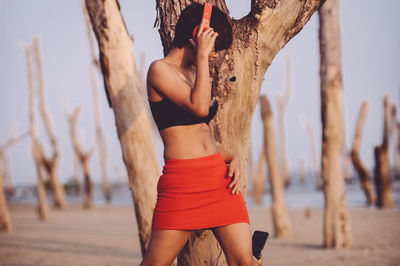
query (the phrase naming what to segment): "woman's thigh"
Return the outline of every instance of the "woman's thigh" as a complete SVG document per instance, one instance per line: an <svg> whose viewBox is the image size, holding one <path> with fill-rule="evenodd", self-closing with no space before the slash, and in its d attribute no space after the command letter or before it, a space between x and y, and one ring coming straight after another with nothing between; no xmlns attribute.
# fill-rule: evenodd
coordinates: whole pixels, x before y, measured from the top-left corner
<svg viewBox="0 0 400 266"><path fill-rule="evenodd" d="M220 244L223 250L227 260L228 265L252 265L253 260L252 251L252 245L251 232L249 224L245 223L237 223L235 224L227 225L214 228L212 230L216 238Z"/></svg>
<svg viewBox="0 0 400 266"><path fill-rule="evenodd" d="M177 256L185 244L189 237L192 231L170 230L155 230L152 231L148 247L141 265L170 265Z"/></svg>

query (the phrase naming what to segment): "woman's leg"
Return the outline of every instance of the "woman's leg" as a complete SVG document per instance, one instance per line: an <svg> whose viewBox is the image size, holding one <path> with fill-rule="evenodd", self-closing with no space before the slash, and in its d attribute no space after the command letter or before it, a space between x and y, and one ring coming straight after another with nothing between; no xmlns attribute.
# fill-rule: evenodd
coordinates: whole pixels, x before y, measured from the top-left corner
<svg viewBox="0 0 400 266"><path fill-rule="evenodd" d="M155 230L152 231L148 247L142 262L140 265L143 266L162 266L164 265L169 266L178 255L188 239L192 231L168 230Z"/></svg>
<svg viewBox="0 0 400 266"><path fill-rule="evenodd" d="M249 224L245 223L237 223L235 224L227 225L213 228L212 230L216 238L221 246L223 250L229 266L243 265L253 265L252 246L251 232Z"/></svg>

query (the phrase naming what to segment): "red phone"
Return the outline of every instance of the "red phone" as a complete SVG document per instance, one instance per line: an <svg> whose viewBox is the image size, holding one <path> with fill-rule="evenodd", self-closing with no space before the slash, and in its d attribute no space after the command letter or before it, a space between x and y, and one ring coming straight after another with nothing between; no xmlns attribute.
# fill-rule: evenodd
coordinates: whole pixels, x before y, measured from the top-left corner
<svg viewBox="0 0 400 266"><path fill-rule="evenodd" d="M214 6L210 3L205 3L204 5L204 9L203 14L202 21L204 21L203 26L203 31L207 29L210 25L211 14L212 12L212 6ZM200 26L199 24L198 26L196 26L193 32L193 39L195 39Z"/></svg>

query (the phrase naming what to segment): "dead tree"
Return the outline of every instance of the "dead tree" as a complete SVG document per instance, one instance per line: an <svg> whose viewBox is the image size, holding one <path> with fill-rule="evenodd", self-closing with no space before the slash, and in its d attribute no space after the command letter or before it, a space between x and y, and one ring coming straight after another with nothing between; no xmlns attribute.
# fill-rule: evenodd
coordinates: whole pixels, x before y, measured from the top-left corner
<svg viewBox="0 0 400 266"><path fill-rule="evenodd" d="M0 231L4 231L8 232L12 231L12 225L8 209L6 198L4 193L5 191L4 187L3 174L2 164L0 163ZM26 132L21 135L17 137L12 137L0 146L0 162L4 161L3 160L3 156L4 156L7 149L12 146L20 142L26 137L29 135L29 132Z"/></svg>
<svg viewBox="0 0 400 266"><path fill-rule="evenodd" d="M290 173L286 151L286 131L285 114L288 103L290 99L292 88L291 60L289 54L286 55L285 79L286 83L284 95L283 96L277 95L276 97L278 108L278 127L280 146L279 144L280 154L280 165L285 187L289 187L291 180Z"/></svg>
<svg viewBox="0 0 400 266"><path fill-rule="evenodd" d="M156 202L156 183L161 172L152 138L148 115L142 95L142 86L135 63L132 47L133 38L129 36L119 9L118 1L110 0L85 0L86 6L90 19L92 28L95 34L99 47L101 69L103 74L105 88L109 103L114 112L118 136L120 141L123 156L129 179L129 184L133 199L142 253L144 255L151 233L151 222L153 210Z"/></svg>
<svg viewBox="0 0 400 266"><path fill-rule="evenodd" d="M252 194L255 203L260 204L262 203L262 198L265 191L265 181L264 166L266 166L265 151L262 149L260 153L259 158L256 165L255 163L254 163L252 158L251 151L249 154L250 176L252 183Z"/></svg>
<svg viewBox="0 0 400 266"><path fill-rule="evenodd" d="M98 66L99 66L97 57L95 51L95 42L93 38L92 33L90 26L90 22L86 7L85 6L83 0L81 0L82 6L87 28L87 33L89 41L92 59L89 65L89 70L91 87L93 103L93 109L96 132L96 139L99 153L101 174L101 179L103 191L106 201L109 202L111 201L111 191L110 186L108 181L107 152L105 140L103 130L101 112L101 104L99 98L99 96L96 79L96 71Z"/></svg>
<svg viewBox="0 0 400 266"><path fill-rule="evenodd" d="M27 64L27 78L28 82L29 106L30 135L31 137L31 149L32 157L34 158L38 180L37 181L37 189L38 205L37 209L39 218L43 221L47 221L49 214L49 208L45 189L44 184L43 175L45 171L44 168L45 155L44 157L42 146L39 140L38 133L38 129L34 105L35 101L35 96L33 84L32 65L32 47L26 47L25 52Z"/></svg>
<svg viewBox="0 0 400 266"><path fill-rule="evenodd" d="M0 160L0 164L2 164L2 166L0 166L1 169L2 167L3 177L4 192L7 198L7 196L12 196L15 192L15 184L12 177L11 171L10 160L7 154L5 152L2 156L2 157Z"/></svg>
<svg viewBox="0 0 400 266"><path fill-rule="evenodd" d="M251 9L249 14L238 20L232 19L233 37L233 44L226 52L222 52L211 69L212 89L221 107L216 116L210 124L210 130L215 141L222 147L238 155L242 160L242 172L241 192L246 200L247 194L247 170L245 166L248 156L251 119L258 100L261 87L265 73L275 56L290 39L299 32L323 1L276 1L254 0L251 4ZM204 232L200 237L192 236L180 256L180 265L194 265L211 261L224 264L224 256L218 256L223 252L218 248L209 255L208 247L217 245L211 232ZM174 27L181 12L191 1L177 0L179 1L156 0L158 15L156 21L160 28L159 31L165 55L170 49L174 35ZM224 0L212 0L211 2L229 15L229 11Z"/></svg>
<svg viewBox="0 0 400 266"><path fill-rule="evenodd" d="M343 174L341 164L341 156L343 148L342 109L343 90L342 83L341 50L341 45L339 19L339 0L326 1L319 10L319 19L320 69L321 91L322 144L321 165L323 181L323 189L325 201L324 216L324 226L323 243L326 248L343 248L352 246L352 239L350 222L345 199Z"/></svg>
<svg viewBox="0 0 400 266"><path fill-rule="evenodd" d="M391 175L390 171L389 154L390 121L391 113L390 115L391 110L390 105L389 96L385 94L384 103L384 120L383 141L381 145L375 146L374 153L375 160L374 179L375 186L377 199L375 204L380 208L389 208L394 206L394 199L392 193Z"/></svg>
<svg viewBox="0 0 400 266"><path fill-rule="evenodd" d="M313 126L310 121L306 121L305 119L301 119L300 122L302 123L309 140L312 166L313 170L312 170L314 178L315 186L318 190L322 189L322 184L320 166L319 168L318 159L316 145L316 140Z"/></svg>
<svg viewBox="0 0 400 266"><path fill-rule="evenodd" d="M393 103L392 105L391 112L391 133L393 137L393 148L394 146L393 152L395 167L395 174L394 179L399 180L400 178L400 156L399 152L400 142L399 143L400 138L400 134L399 127L397 121L396 115L397 111L396 107Z"/></svg>
<svg viewBox="0 0 400 266"><path fill-rule="evenodd" d="M76 157L80 163L84 178L85 197L84 200L84 208L88 209L92 208L93 202L93 184L91 180L90 169L90 165L89 161L94 149L90 148L87 152L84 152L81 146L82 146L80 142L76 133L76 126L80 112L80 108L76 106L73 110L72 114L69 114L68 110L65 111L69 125L70 130L69 132L72 145Z"/></svg>
<svg viewBox="0 0 400 266"><path fill-rule="evenodd" d="M396 176L395 176L397 180L400 180L400 122L396 122L396 131L397 133L395 137L396 138L396 142L394 153L396 153L395 167L396 171L395 169Z"/></svg>
<svg viewBox="0 0 400 266"><path fill-rule="evenodd" d="M73 169L74 167L73 180L74 184L73 186L73 190L76 194L80 194L81 187L80 180L80 164L78 159L75 153L74 152L73 159Z"/></svg>
<svg viewBox="0 0 400 266"><path fill-rule="evenodd" d="M46 171L53 191L54 203L55 208L64 208L66 205L65 192L63 187L59 180L58 173L59 175L60 151L59 144L57 139L51 119L50 114L47 108L45 92L44 76L42 64L42 59L40 51L39 43L39 39L36 35L33 40L33 44L38 78L39 98L40 102L40 109L43 120L45 126L46 132L50 140L52 148L52 157L43 157L44 168Z"/></svg>
<svg viewBox="0 0 400 266"><path fill-rule="evenodd" d="M299 167L298 171L299 179L299 183L305 183L306 174L305 165L305 157L301 157L299 160Z"/></svg>
<svg viewBox="0 0 400 266"><path fill-rule="evenodd" d="M351 157L353 165L359 176L361 185L367 200L367 205L374 204L375 200L371 178L371 174L365 165L361 160L359 154L359 150L361 141L362 131L367 116L368 108L368 103L364 101L360 109L357 121L357 125L356 130L354 135L353 144L351 152Z"/></svg>
<svg viewBox="0 0 400 266"><path fill-rule="evenodd" d="M273 204L272 202L271 210L273 221L275 237L281 238L290 237L292 234L292 230L286 206L286 203L284 195L284 188L280 172L274 133L274 125L272 116L272 112L267 96L263 95L260 97L261 113L264 131L264 149L268 167L270 185Z"/></svg>
<svg viewBox="0 0 400 266"><path fill-rule="evenodd" d="M342 157L343 163L344 169L343 167L344 180L346 184L350 184L352 181L352 176L351 167L352 161L351 156L351 152L348 147L347 143L346 134L346 120L345 105L343 105L342 114L343 115L342 119L343 131L342 129L343 139L343 144Z"/></svg>

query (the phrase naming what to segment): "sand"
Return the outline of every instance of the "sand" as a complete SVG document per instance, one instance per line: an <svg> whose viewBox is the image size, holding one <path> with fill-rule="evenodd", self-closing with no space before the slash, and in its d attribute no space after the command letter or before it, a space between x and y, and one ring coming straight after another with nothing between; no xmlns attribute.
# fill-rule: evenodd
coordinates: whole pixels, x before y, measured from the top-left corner
<svg viewBox="0 0 400 266"><path fill-rule="evenodd" d="M81 206L69 206L64 210L51 210L49 221L45 223L38 221L33 205L18 205L12 204L10 209L14 230L10 233L0 233L0 265L135 265L140 265L141 255L133 208L122 206L97 206L89 211L83 210ZM350 213L354 243L354 247L350 249L334 250L327 250L322 248L322 218L323 210L317 209L311 209L311 216L307 219L304 210L290 210L289 214L293 225L294 237L285 240L270 238L263 252L264 260L264 265L358 265L400 265L400 209L379 210L372 208L351 208ZM272 232L272 226L270 214L268 208L264 206L249 209L252 230L263 230Z"/></svg>

